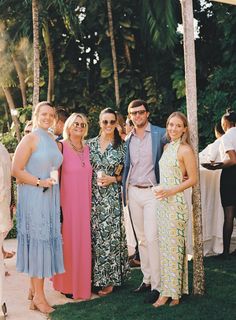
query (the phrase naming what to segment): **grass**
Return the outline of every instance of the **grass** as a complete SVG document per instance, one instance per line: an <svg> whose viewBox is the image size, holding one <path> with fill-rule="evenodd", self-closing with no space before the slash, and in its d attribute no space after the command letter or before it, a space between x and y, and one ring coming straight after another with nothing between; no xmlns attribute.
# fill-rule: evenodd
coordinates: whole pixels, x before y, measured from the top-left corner
<svg viewBox="0 0 236 320"><path fill-rule="evenodd" d="M130 292L140 284L142 278L140 270L132 270L131 279L123 286L107 297L79 303L69 303L62 306L57 306L55 311L51 316L52 320L122 320L150 320L152 319L163 320L225 320L236 319L236 258L234 257L229 260L219 260L213 257L204 259L206 279L206 294L203 296L195 296L191 294L182 298L181 304L175 307L170 307L166 306L156 309L151 305L142 303L146 294L134 294ZM192 262L189 266L190 289L191 291L192 269Z"/></svg>

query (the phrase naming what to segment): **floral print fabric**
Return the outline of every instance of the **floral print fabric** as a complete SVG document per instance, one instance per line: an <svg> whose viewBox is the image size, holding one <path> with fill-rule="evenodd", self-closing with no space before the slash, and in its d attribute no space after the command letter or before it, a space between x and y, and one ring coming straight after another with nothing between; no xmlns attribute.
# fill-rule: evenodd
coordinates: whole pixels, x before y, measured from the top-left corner
<svg viewBox="0 0 236 320"><path fill-rule="evenodd" d="M92 238L92 255L93 259L92 276L94 286L103 287L110 285L116 286L120 286L127 276L129 268L128 261L128 256L123 219L121 195L121 187L119 183L113 183L106 187L99 187L97 184L97 172L100 170L104 171L106 175L114 176L117 166L124 163L125 147L123 143L114 149L111 143L103 153L100 151L99 136L89 141L91 162L93 169L92 192L92 212L91 216Z"/></svg>

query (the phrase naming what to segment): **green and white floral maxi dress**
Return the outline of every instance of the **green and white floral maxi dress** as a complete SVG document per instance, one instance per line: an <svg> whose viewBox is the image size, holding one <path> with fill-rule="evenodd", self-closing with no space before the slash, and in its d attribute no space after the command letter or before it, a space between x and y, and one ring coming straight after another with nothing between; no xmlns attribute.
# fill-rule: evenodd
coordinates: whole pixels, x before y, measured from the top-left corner
<svg viewBox="0 0 236 320"><path fill-rule="evenodd" d="M182 191L173 196L158 201L158 221L160 244L161 278L161 296L171 297L173 299L179 299L182 295L188 293L188 284L187 259L185 242L186 238L186 225L188 218L188 208ZM177 157L177 153L180 143L180 138L178 140L171 142L164 151L159 163L160 169L160 184L165 188L170 188L180 184L182 182L183 178Z"/></svg>
<svg viewBox="0 0 236 320"><path fill-rule="evenodd" d="M120 286L127 276L129 270L128 259L128 254L123 221L123 217L121 195L121 187L120 183L113 183L106 187L100 187L97 183L97 173L100 169L108 175L113 176L119 164L124 164L125 147L123 143L114 149L111 143L103 153L100 151L99 137L91 139L88 143L90 148L90 159L93 169L92 192L92 209L91 218L92 240L92 272L93 286L98 287L104 287L109 285Z"/></svg>

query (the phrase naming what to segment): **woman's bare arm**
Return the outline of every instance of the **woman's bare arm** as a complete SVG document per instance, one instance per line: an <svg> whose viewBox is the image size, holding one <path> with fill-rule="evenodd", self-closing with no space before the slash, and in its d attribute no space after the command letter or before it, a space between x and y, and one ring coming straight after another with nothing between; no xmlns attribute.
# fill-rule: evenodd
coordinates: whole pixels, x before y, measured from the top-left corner
<svg viewBox="0 0 236 320"><path fill-rule="evenodd" d="M25 170L25 167L36 147L38 142L38 137L33 133L26 135L21 141L17 147L13 158L12 169L12 175L17 179L18 183L21 183L28 184L36 186L38 182L38 177L32 175ZM44 180L40 180L39 186L43 187L49 187L53 184L53 180L50 178Z"/></svg>
<svg viewBox="0 0 236 320"><path fill-rule="evenodd" d="M186 175L186 179L183 180L180 184L175 186L171 188L165 189L165 186L155 193L157 197L159 199L175 195L175 194L183 191L186 189L195 185L197 181L197 168L195 156L193 151L191 147L187 145L181 145L179 149L178 154L179 161L183 164L183 168L186 172L185 177Z"/></svg>

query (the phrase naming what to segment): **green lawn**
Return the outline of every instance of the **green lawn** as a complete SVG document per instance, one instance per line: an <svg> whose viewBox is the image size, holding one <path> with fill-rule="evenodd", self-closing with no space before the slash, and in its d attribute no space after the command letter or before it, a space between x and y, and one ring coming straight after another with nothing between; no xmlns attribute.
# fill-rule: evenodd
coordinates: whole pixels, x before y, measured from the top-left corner
<svg viewBox="0 0 236 320"><path fill-rule="evenodd" d="M180 305L175 307L170 307L166 306L156 309L150 305L142 303L146 294L134 294L130 291L141 283L141 270L136 270L132 271L131 278L124 286L105 298L99 298L91 301L76 303L71 303L61 306L56 307L56 311L51 315L51 319L56 320L73 320L77 319L84 320L147 320L151 319L164 320L221 320L236 319L236 257L229 260L222 261L212 257L204 259L206 278L206 294L202 296L189 295L184 297ZM190 289L191 291L192 267L192 262L189 266Z"/></svg>

